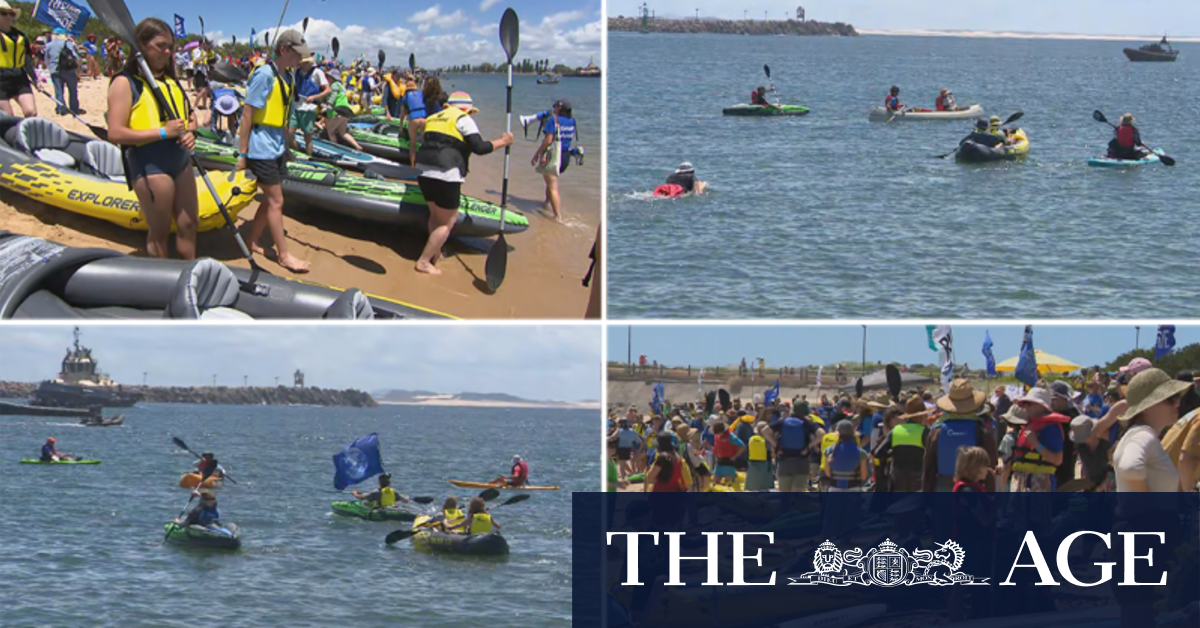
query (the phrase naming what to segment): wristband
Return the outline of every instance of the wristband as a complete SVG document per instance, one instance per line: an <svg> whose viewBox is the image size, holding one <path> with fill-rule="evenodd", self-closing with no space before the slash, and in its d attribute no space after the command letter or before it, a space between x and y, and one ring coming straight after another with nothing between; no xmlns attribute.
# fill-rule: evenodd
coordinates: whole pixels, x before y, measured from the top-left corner
<svg viewBox="0 0 1200 628"><path fill-rule="evenodd" d="M1039 444L1036 449L1037 452L1042 452L1044 448L1044 445L1040 443Z"/></svg>
<svg viewBox="0 0 1200 628"><path fill-rule="evenodd" d="M168 138L165 128L161 127L160 126L159 132L160 130L160 138L164 140Z"/></svg>

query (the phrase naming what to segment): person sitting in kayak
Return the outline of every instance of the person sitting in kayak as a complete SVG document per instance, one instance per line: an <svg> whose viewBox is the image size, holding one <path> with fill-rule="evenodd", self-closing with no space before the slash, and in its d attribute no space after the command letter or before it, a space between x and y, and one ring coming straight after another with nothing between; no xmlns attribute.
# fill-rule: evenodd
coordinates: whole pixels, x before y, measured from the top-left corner
<svg viewBox="0 0 1200 628"><path fill-rule="evenodd" d="M1007 145L1011 145L1013 142L1010 131L1006 129L1002 128L1003 122L998 116L992 115L989 120L989 125L988 132L1002 140L1002 144Z"/></svg>
<svg viewBox="0 0 1200 628"><path fill-rule="evenodd" d="M458 507L458 503L455 497L451 496L446 498L442 507L442 520L445 527L453 527L461 524L465 517L464 512Z"/></svg>
<svg viewBox="0 0 1200 628"><path fill-rule="evenodd" d="M952 112L962 110L956 104L952 91L946 88L942 88L940 94L936 100L935 106L937 111L942 112Z"/></svg>
<svg viewBox="0 0 1200 628"><path fill-rule="evenodd" d="M767 100L766 95L766 88L762 86L759 86L756 91L751 92L751 105L762 106L772 109L781 109Z"/></svg>
<svg viewBox="0 0 1200 628"><path fill-rule="evenodd" d="M202 480L210 477L223 478L225 471L210 451L202 454L201 458L193 466L201 476Z"/></svg>
<svg viewBox="0 0 1200 628"><path fill-rule="evenodd" d="M1108 153L1109 158L1135 161L1143 158L1151 151L1142 144L1139 131L1134 124L1135 120L1132 113L1125 113L1121 118L1121 124L1115 129L1115 137L1109 142Z"/></svg>
<svg viewBox="0 0 1200 628"><path fill-rule="evenodd" d="M525 484L529 475L529 465L518 455L514 455L512 459L512 467L509 476L498 476L494 483L504 486L519 487Z"/></svg>
<svg viewBox="0 0 1200 628"><path fill-rule="evenodd" d="M475 497L470 501L465 519L459 525L448 527L448 531L461 530L468 534L481 534L498 533L501 527L499 523L487 512L486 505L483 499L479 497Z"/></svg>
<svg viewBox="0 0 1200 628"><path fill-rule="evenodd" d="M216 497L214 493L205 491L201 492L194 492L192 496L200 496L200 503L195 507L184 517L175 519L175 523L181 527L187 527L193 525L205 527L212 525L220 525Z"/></svg>
<svg viewBox="0 0 1200 628"><path fill-rule="evenodd" d="M706 188L706 183L695 178L695 172L691 162L682 162L672 174L668 176L665 183L657 187L653 192L654 196L659 197L673 198L693 193L700 196Z"/></svg>
<svg viewBox="0 0 1200 628"><path fill-rule="evenodd" d="M361 493L357 491L352 491L354 497L364 502L364 504L371 508L386 508L395 506L397 502L408 503L409 500L390 486L390 475L385 473L378 476L378 480L379 488L369 493Z"/></svg>
<svg viewBox="0 0 1200 628"><path fill-rule="evenodd" d="M56 438L50 437L42 447L40 461L47 462L63 460L69 461L74 459L73 457L57 452L56 447Z"/></svg>
<svg viewBox="0 0 1200 628"><path fill-rule="evenodd" d="M974 131L960 142L960 146L968 142L971 142L991 148L1002 146L1005 142L1004 138L991 132L988 121L980 117L976 122Z"/></svg>
<svg viewBox="0 0 1200 628"><path fill-rule="evenodd" d="M888 112L895 113L902 112L906 107L904 103L900 102L898 97L901 89L897 86L891 86L889 95L885 99L885 107Z"/></svg>

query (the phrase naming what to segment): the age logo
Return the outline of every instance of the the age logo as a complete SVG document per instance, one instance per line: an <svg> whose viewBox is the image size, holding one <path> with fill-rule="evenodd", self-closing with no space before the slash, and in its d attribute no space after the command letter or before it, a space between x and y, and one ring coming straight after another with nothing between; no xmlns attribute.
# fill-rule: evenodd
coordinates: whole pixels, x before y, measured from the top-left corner
<svg viewBox="0 0 1200 628"><path fill-rule="evenodd" d="M848 586L853 584L886 586L927 584L938 586L961 584L986 584L987 578L976 578L958 571L965 557L964 549L953 541L936 545L933 550L920 550L911 553L899 547L888 539L863 555L861 547L843 552L827 540L819 546L814 554L814 571L789 579L793 585L809 585L822 584L836 586Z"/></svg>

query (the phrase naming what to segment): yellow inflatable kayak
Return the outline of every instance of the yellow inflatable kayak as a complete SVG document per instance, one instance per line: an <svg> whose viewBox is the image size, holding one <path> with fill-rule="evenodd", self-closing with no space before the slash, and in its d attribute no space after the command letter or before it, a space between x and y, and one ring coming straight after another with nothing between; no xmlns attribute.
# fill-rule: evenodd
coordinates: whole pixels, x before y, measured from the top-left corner
<svg viewBox="0 0 1200 628"><path fill-rule="evenodd" d="M53 122L43 118L24 119L0 114L0 187L57 208L103 220L127 229L144 231L148 228L136 195L127 186L119 149L113 144L67 131ZM245 172L237 173L210 173L210 179L233 218L254 199L257 182ZM199 193L199 232L209 231L224 226L225 222L204 182L197 176L196 186Z"/></svg>
<svg viewBox="0 0 1200 628"><path fill-rule="evenodd" d="M180 488L197 488L201 478L201 474L192 472L183 474L180 479L179 484ZM203 488L220 488L222 484L221 478L211 476L203 482Z"/></svg>
<svg viewBox="0 0 1200 628"><path fill-rule="evenodd" d="M476 488L481 489L494 488L502 490L559 490L559 486L536 486L526 485L515 487L499 483L487 483L463 481L450 479L449 482L453 485L462 488Z"/></svg>

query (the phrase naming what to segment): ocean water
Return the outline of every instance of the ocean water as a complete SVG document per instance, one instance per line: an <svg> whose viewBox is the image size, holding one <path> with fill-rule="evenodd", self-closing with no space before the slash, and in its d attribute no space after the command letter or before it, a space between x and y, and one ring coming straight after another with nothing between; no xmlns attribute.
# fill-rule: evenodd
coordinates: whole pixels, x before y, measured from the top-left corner
<svg viewBox="0 0 1200 628"><path fill-rule="evenodd" d="M7 626L248 626L409 625L434 626L569 626L571 622L571 492L599 490L595 412L568 410L465 409L388 406L372 409L144 404L127 411L123 428L85 428L59 418L0 417L0 624ZM406 540L387 547L383 537L405 523L380 523L333 516L328 503L349 497L334 490L332 456L357 438L371 432L379 433L385 466L404 495L467 496L479 493L453 487L446 478L486 481L505 471L512 455L518 453L530 462L533 483L561 485L562 490L533 492L531 500L494 510L512 552L506 559L453 557L414 552ZM195 459L171 443L176 435L198 452L212 450L236 481L218 491L221 519L241 526L243 546L237 553L162 546L163 524L179 514L189 496L176 482ZM36 457L46 436L56 436L60 451L102 460L98 466L18 465L19 458ZM493 506L517 493L505 491Z"/></svg>
<svg viewBox="0 0 1200 628"><path fill-rule="evenodd" d="M1200 81L1200 45L1182 44L1178 63L1129 63L1120 51L1131 42L1061 41L863 36L857 38L639 35L615 32L609 36L608 313L613 318L1037 318L1195 317L1190 262L1199 232L1200 154L1195 87ZM951 151L970 130L971 121L870 123L866 116L894 84L902 88L901 101L931 108L940 87L952 88L960 105L978 103L1003 118L1020 109L1033 151L1025 162L967 166L932 157ZM1085 166L1089 157L1103 155L1113 130L1090 117L1097 108L1111 120L1134 111L1146 144L1163 148L1179 165L1112 171ZM724 118L721 108L747 100L751 89L768 85L762 66L769 63L780 99L813 109L801 118ZM648 193L685 159L711 187L705 196L675 200L652 199Z"/></svg>

